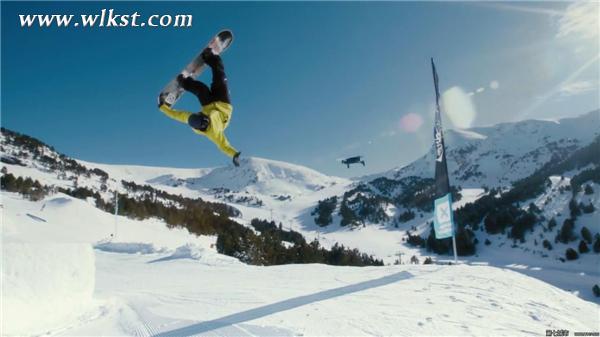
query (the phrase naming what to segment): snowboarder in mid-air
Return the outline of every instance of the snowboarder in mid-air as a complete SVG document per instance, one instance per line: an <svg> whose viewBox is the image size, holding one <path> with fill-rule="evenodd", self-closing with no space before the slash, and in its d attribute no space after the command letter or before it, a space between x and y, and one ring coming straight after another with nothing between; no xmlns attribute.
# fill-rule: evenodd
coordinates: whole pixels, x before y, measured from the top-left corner
<svg viewBox="0 0 600 337"><path fill-rule="evenodd" d="M210 88L205 84L183 74L178 75L177 80L178 84L186 91L193 93L198 99L202 107L200 113L194 113L173 109L170 104L166 103L162 95L159 99L159 109L169 117L178 121L189 125L193 131L210 139L220 150L233 159L234 166L239 166L239 160L240 152L231 146L224 133L229 124L233 108L231 102L223 62L220 55L213 53L212 49L209 47L204 49L201 55L204 62L211 68L212 74L212 82Z"/></svg>

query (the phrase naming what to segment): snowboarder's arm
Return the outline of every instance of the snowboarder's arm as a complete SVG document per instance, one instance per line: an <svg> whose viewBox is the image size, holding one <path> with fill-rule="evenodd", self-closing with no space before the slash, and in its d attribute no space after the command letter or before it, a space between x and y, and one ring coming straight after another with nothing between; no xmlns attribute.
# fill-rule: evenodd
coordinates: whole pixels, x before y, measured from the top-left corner
<svg viewBox="0 0 600 337"><path fill-rule="evenodd" d="M189 116L193 113L190 112L173 109L165 104L162 104L159 109L166 115L171 118L183 123L187 124Z"/></svg>
<svg viewBox="0 0 600 337"><path fill-rule="evenodd" d="M231 146L223 132L221 133L216 137L215 142L216 146L217 145L220 150L230 157L234 157L237 152L238 154L238 152L235 148Z"/></svg>

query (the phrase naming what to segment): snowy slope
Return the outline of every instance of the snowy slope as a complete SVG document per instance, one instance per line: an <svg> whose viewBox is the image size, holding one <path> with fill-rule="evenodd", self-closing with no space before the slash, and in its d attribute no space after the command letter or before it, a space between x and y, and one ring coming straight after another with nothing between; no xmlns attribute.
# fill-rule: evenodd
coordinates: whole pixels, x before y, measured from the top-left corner
<svg viewBox="0 0 600 337"><path fill-rule="evenodd" d="M584 192L576 193L575 201L594 205L596 211L588 214L584 213L577 217L574 227L575 240L567 243L558 242L554 239L560 232L563 222L570 217L570 211L568 205L572 197L571 191L561 190L570 185L570 178L582 170L576 170L564 174L562 178L558 176L550 177L551 183L541 195L524 203L524 208L531 202L540 208L543 217L547 220L536 226L527 234L525 242L519 242L501 234L491 235L482 230L476 234L479 241L484 243L487 239L492 243L488 246L479 247L477 256L470 257L468 261L476 261L492 263L498 266L504 266L531 276L539 278L563 289L569 290L590 301L600 302L598 298L593 296L589 290L596 284L600 284L600 255L591 251L587 253L580 253L578 259L571 261L565 261L565 252L569 247L578 252L578 245L583 238L580 233L585 226L594 235L600 232L600 199L600 184L594 183L587 183L595 192L588 196ZM553 228L548 228L548 222L551 218L556 220L557 226ZM544 239L551 243L551 250L543 247Z"/></svg>
<svg viewBox="0 0 600 337"><path fill-rule="evenodd" d="M26 243L2 243L2 268L1 272L2 302L1 318L2 324L2 335L25 335L36 334L45 330L59 325L63 322L76 320L79 312L85 311L93 306L93 295L95 288L95 256L91 246L86 244Z"/></svg>
<svg viewBox="0 0 600 337"><path fill-rule="evenodd" d="M152 220L140 221L119 218L119 231L112 251L102 237L113 226L109 215L103 216L89 203L60 196L37 202L26 201L13 194L5 194L3 201L3 229L11 230L6 241L67 245L71 242L88 242L96 246L93 273L93 298L71 315L60 316L35 330L33 326L12 332L18 335L91 336L174 336L191 335L214 336L300 336L429 335L523 335L542 334L548 329L568 329L572 331L595 331L600 323L598 317L599 306L548 284L509 270L483 266L435 266L339 267L320 265L290 265L270 267L247 266L215 253L210 247L210 238L194 237L180 230L169 230ZM27 293L33 283L26 280L2 291ZM42 256L34 252L28 256L18 256L10 263L27 264ZM57 268L48 270L47 278L60 280L68 270ZM43 297L28 296L26 304L39 309ZM15 256L10 249L3 248L3 256ZM3 316L13 312L11 307L3 307ZM118 243L129 246L130 250L119 250ZM72 220L75 211L84 222Z"/></svg>
<svg viewBox="0 0 600 337"><path fill-rule="evenodd" d="M148 264L149 258L98 254L98 298L117 296L132 312L132 316L118 315L119 306L107 305L105 315L96 321L86 322L66 333L78 335L94 334L102 327L105 334L176 336L189 335L216 336L365 336L398 335L543 335L547 329L568 329L572 331L596 331L598 324L598 306L536 280L511 271L488 267L466 266L394 266L378 268L349 268L318 265L291 265L275 267L207 267L183 260L164 263ZM169 273L186 274L185 278L155 277ZM136 288L129 287L126 282L137 284Z"/></svg>
<svg viewBox="0 0 600 337"><path fill-rule="evenodd" d="M147 255L166 260L189 259L207 265L241 264L236 259L218 254L214 247L215 237L191 235L186 229L168 229L164 222L154 219L139 221L112 215L97 209L93 203L59 193L37 202L27 201L15 193L2 193L2 280L2 327L3 335L36 335L59 328L81 319L81 314L98 309L98 302L92 298L95 291L96 275L95 254L93 250L113 253Z"/></svg>
<svg viewBox="0 0 600 337"><path fill-rule="evenodd" d="M4 243L85 243L94 244L107 242L140 243L152 243L153 247L150 251L165 251L189 244L194 244L207 248L214 244L215 238L208 236L197 237L189 233L186 229L178 228L169 229L162 220L150 219L141 222L122 216L117 216L97 209L93 203L68 196L60 193L48 197L41 201L35 202L24 200L21 196L11 193L3 193L2 200L4 211L3 216L2 237Z"/></svg>

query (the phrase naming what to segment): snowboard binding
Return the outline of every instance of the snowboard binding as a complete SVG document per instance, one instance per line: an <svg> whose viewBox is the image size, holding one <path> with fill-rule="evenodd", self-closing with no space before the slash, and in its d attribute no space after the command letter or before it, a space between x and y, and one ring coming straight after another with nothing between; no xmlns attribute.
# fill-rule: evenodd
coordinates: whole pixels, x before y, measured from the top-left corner
<svg viewBox="0 0 600 337"><path fill-rule="evenodd" d="M203 51L201 55L203 61L211 68L213 68L217 66L222 62L220 57L219 54L215 53L214 50L209 47L208 47L203 50Z"/></svg>

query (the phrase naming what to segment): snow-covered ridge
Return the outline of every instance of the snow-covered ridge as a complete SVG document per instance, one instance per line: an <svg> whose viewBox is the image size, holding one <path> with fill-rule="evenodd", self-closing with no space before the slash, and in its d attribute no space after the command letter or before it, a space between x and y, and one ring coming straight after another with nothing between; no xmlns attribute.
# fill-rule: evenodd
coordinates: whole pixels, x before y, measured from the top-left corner
<svg viewBox="0 0 600 337"><path fill-rule="evenodd" d="M203 189L226 189L236 192L253 192L263 194L288 194L295 195L317 191L341 183L348 183L346 179L326 175L304 166L269 159L254 157L246 157L241 159L241 167L228 166L211 168L188 169L180 168L156 167L133 165L112 165L78 161L91 168L97 167L107 172L111 177L128 181L133 181L139 184L147 184L157 187L163 186L182 187L197 191Z"/></svg>
<svg viewBox="0 0 600 337"><path fill-rule="evenodd" d="M214 168L184 168L162 167L135 165L106 164L77 160L87 167L95 167L106 171L114 179L118 180L133 181L140 184L144 183L152 185L157 184L165 184L180 181L185 179L196 178L205 175L210 172Z"/></svg>
<svg viewBox="0 0 600 337"><path fill-rule="evenodd" d="M85 162L87 167L97 167L107 172L110 176L143 185L147 184L155 188L193 198L213 199L219 201L259 207L267 205L272 201L284 201L318 194L323 190L338 186L346 186L351 182L347 179L325 175L315 170L299 165L268 159L253 157L242 158L240 167L229 166L212 168L186 169L100 164Z"/></svg>
<svg viewBox="0 0 600 337"><path fill-rule="evenodd" d="M197 179L194 183L207 188L226 188L235 191L243 191L254 192L264 194L287 194L296 195L308 192L318 191L322 189L345 181L345 179L328 176L309 168L284 162L254 157L242 158L240 167L238 168L232 166L215 168L205 175Z"/></svg>
<svg viewBox="0 0 600 337"><path fill-rule="evenodd" d="M482 186L495 187L505 187L517 180L528 176L553 158L563 158L574 150L590 143L600 132L600 109L574 118L564 118L557 121L537 120L528 120L510 123L503 123L488 127L476 127L464 130L444 130L444 138L447 150L448 167L452 184L460 185L465 188L478 188ZM381 176L393 179L400 179L408 176L433 177L433 149L426 154L407 166L397 168L378 174L362 177L361 181L367 182Z"/></svg>
<svg viewBox="0 0 600 337"><path fill-rule="evenodd" d="M150 185L156 189L191 198L200 198L223 202L235 203L260 207L271 201L285 201L318 193L324 189L349 184L349 180L325 175L310 168L280 161L251 157L242 158L240 168L231 166L211 168L178 168L104 164L72 159L57 152L51 147L24 135L18 136L7 130L0 138L3 165L9 173L38 180L44 184L70 188L76 186L85 187L100 191L104 198L111 198L107 190L119 189L120 181L134 182L139 185Z"/></svg>

